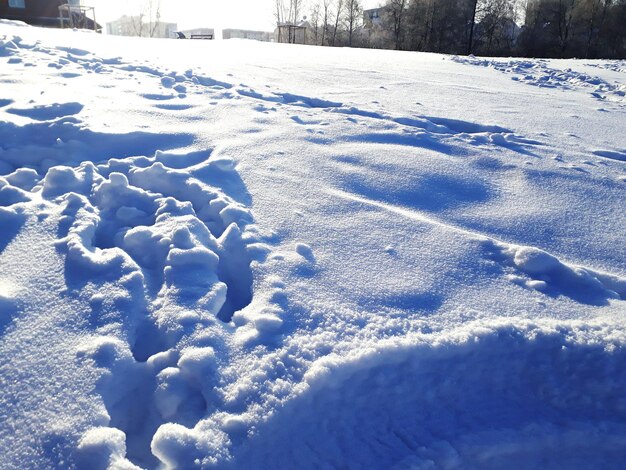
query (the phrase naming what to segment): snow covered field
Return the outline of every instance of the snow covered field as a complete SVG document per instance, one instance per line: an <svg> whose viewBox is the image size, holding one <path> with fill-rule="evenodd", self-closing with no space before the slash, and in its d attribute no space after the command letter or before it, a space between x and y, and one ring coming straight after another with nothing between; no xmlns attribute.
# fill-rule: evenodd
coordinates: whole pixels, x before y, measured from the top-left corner
<svg viewBox="0 0 626 470"><path fill-rule="evenodd" d="M460 58L430 54L290 46L243 41L211 42L113 38L80 32L44 30L3 22L0 33L0 468L395 468L623 468L626 448L626 70L625 62Z"/></svg>

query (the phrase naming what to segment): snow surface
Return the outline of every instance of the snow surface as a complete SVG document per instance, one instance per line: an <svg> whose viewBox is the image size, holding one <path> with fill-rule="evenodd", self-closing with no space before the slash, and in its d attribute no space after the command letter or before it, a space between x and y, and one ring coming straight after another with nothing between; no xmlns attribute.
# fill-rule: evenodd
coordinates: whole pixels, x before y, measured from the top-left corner
<svg viewBox="0 0 626 470"><path fill-rule="evenodd" d="M3 21L0 25L0 468L622 468L626 453L626 110L626 66L624 62L462 58L428 54L306 47L240 41L206 42L114 38L74 31L43 30Z"/></svg>

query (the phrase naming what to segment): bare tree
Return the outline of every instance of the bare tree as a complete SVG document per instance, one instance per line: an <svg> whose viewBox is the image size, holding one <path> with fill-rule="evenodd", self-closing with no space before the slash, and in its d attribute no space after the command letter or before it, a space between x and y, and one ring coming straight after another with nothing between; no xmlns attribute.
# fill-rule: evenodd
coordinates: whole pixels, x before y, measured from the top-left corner
<svg viewBox="0 0 626 470"><path fill-rule="evenodd" d="M397 51L402 48L402 44L405 32L405 15L406 13L408 0L390 0L385 11L385 15L386 23L389 23L394 37L394 47Z"/></svg>
<svg viewBox="0 0 626 470"><path fill-rule="evenodd" d="M620 59L626 57L626 0L386 0L380 11L382 22L378 25L366 24L369 45L374 47L419 50L457 54L477 52L490 55L523 55L533 57L591 57ZM350 0L346 0L346 8L350 10ZM346 21L346 29L351 28Z"/></svg>
<svg viewBox="0 0 626 470"><path fill-rule="evenodd" d="M327 44L328 40L329 31L329 27L330 9L332 4L330 0L323 0L323 21L322 38L321 45L323 46Z"/></svg>
<svg viewBox="0 0 626 470"><path fill-rule="evenodd" d="M312 7L310 14L310 23L312 28L314 32L314 42L316 46L320 44L319 40L321 12L320 11L321 6L319 2Z"/></svg>
<svg viewBox="0 0 626 470"><path fill-rule="evenodd" d="M468 55L472 53L473 45L473 40L475 27L477 8L478 4L478 0L471 0L471 11L470 30L468 42L467 53Z"/></svg>
<svg viewBox="0 0 626 470"><path fill-rule="evenodd" d="M347 0L345 11L345 18L346 28L348 35L348 46L351 47L353 46L353 37L359 21L362 15L363 10L359 0Z"/></svg>
<svg viewBox="0 0 626 470"><path fill-rule="evenodd" d="M512 29L515 28L516 8L515 0L480 0L476 18L477 25L479 28L478 35L474 35L474 41L472 42L470 52L477 50L482 54L492 55L494 52L499 53L504 53L512 47Z"/></svg>
<svg viewBox="0 0 626 470"><path fill-rule="evenodd" d="M143 37L144 33L144 13L140 11L139 15L130 17L130 23L132 31L132 34L139 37Z"/></svg>
<svg viewBox="0 0 626 470"><path fill-rule="evenodd" d="M290 21L294 23L295 25L300 19L300 12L303 2L302 0L291 0L290 3Z"/></svg>
<svg viewBox="0 0 626 470"><path fill-rule="evenodd" d="M576 0L558 0L556 4L555 13L555 17L558 34L560 53L561 56L563 56L568 46L570 38L570 34L572 29L572 21L574 17L574 9L576 5Z"/></svg>
<svg viewBox="0 0 626 470"><path fill-rule="evenodd" d="M424 29L422 35L422 42L424 47L428 48L431 42L432 35L433 31L433 26L435 15L435 0L427 0L427 2L424 13L425 22Z"/></svg>
<svg viewBox="0 0 626 470"><path fill-rule="evenodd" d="M161 0L144 0L139 6L139 14L130 17L130 22L132 33L133 35L141 37L154 37L159 34L159 29L161 13Z"/></svg>
<svg viewBox="0 0 626 470"><path fill-rule="evenodd" d="M286 23L296 24L300 19L300 13L304 6L304 0L275 0L274 7L274 15L277 24Z"/></svg>
<svg viewBox="0 0 626 470"><path fill-rule="evenodd" d="M280 44L282 41L282 31L280 27L285 21L285 8L283 0L275 0L274 8L275 8L274 12L278 33L278 37L277 39Z"/></svg>
<svg viewBox="0 0 626 470"><path fill-rule="evenodd" d="M158 29L160 24L161 10L161 0L147 0L148 24L148 31L149 37L154 37L158 33Z"/></svg>
<svg viewBox="0 0 626 470"><path fill-rule="evenodd" d="M590 58L593 44L596 42L600 32L603 28L606 17L607 10L611 3L611 0L587 0L581 7L583 20L586 25L586 31L585 58Z"/></svg>
<svg viewBox="0 0 626 470"><path fill-rule="evenodd" d="M344 0L336 0L336 7L335 22L333 30L332 40L331 45L334 46L336 45L337 34L339 29L339 26L344 6Z"/></svg>

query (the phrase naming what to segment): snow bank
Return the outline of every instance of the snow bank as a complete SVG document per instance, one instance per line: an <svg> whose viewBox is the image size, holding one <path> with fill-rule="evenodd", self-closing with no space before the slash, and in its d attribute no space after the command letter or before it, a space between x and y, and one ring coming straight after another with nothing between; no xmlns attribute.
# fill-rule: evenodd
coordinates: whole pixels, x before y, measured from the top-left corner
<svg viewBox="0 0 626 470"><path fill-rule="evenodd" d="M615 299L626 300L626 278L564 263L554 256L538 248L525 246L508 245L488 240L484 245L490 250L500 251L504 262L515 269L518 273L508 275L512 281L542 292L555 295L567 295L582 301L594 301L594 299ZM528 277L519 276L519 273Z"/></svg>
<svg viewBox="0 0 626 470"><path fill-rule="evenodd" d="M249 466L318 468L327 465L347 465L352 468L478 467L495 468L514 463L515 467L578 465L617 468L624 453L625 432L621 393L624 383L619 364L624 358L624 332L620 327L608 325L571 325L565 334L561 326L546 324L502 324L496 325L471 325L443 337L418 339L406 342L391 341L351 357L329 356L315 363L306 374L296 396L252 432L236 455L233 467L244 468ZM596 341L607 336L614 339L610 350Z"/></svg>

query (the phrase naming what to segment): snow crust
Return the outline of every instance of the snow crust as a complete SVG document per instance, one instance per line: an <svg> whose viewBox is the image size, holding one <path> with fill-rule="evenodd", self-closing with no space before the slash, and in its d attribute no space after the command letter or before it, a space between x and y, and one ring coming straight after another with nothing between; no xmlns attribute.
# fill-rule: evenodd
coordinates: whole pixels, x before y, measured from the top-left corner
<svg viewBox="0 0 626 470"><path fill-rule="evenodd" d="M232 40L218 43L103 37L78 31L51 31L0 20L0 468L20 468L622 468L626 452L626 328L626 100L626 67L623 62L460 58L441 55L291 46Z"/></svg>

